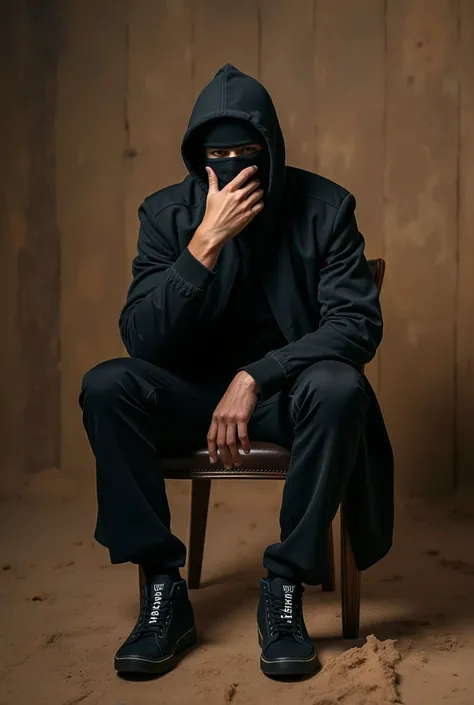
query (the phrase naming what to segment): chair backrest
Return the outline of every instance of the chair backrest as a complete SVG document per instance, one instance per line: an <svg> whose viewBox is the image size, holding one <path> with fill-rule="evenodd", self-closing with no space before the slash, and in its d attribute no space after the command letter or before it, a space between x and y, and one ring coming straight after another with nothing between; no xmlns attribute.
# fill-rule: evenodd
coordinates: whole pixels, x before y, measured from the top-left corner
<svg viewBox="0 0 474 705"><path fill-rule="evenodd" d="M369 260L368 263L376 282L379 292L381 291L382 286L384 278L386 262L381 258L377 259Z"/></svg>

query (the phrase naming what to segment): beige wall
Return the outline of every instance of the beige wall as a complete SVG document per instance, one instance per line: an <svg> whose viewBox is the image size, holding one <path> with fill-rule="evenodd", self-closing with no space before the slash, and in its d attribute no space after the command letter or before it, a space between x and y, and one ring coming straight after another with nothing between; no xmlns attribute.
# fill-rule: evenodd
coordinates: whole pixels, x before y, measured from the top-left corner
<svg viewBox="0 0 474 705"><path fill-rule="evenodd" d="M315 170L351 189L357 197L359 223L367 241L367 255L387 258L387 273L383 296L386 326L385 341L369 373L379 393L396 451L398 487L407 492L426 495L472 484L474 387L471 272L474 266L474 124L474 2L463 0L243 0L237 4L216 0L6 0L2 1L2 167L5 186L0 190L2 235L2 371L5 405L5 478L14 481L25 474L59 463L66 474L80 479L93 465L81 426L77 397L82 374L99 360L123 354L116 322L128 283L137 234L137 206L145 195L185 175L178 150L192 104L201 88L226 61L260 78L274 97L286 139L289 164Z"/></svg>
<svg viewBox="0 0 474 705"><path fill-rule="evenodd" d="M57 71L59 58L58 19L54 4L16 3L10 0L0 4L0 88L2 98L0 112L1 155L0 222L1 341L0 345L2 481L7 485L23 475L59 465L60 460L60 329L60 237L57 220L55 117L57 102Z"/></svg>

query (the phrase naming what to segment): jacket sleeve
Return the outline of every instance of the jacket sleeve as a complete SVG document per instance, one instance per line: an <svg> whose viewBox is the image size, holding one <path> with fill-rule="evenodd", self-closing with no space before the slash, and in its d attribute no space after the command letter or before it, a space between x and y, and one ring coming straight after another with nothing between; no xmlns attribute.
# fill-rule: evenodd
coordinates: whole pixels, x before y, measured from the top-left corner
<svg viewBox="0 0 474 705"><path fill-rule="evenodd" d="M291 380L313 363L324 360L341 361L360 369L373 359L383 334L383 324L377 287L364 253L365 243L356 223L354 197L349 193L338 209L328 240L323 246L318 292L321 316L318 328L299 339L269 353L262 359L243 368L253 376L260 388L260 398L263 400L278 392L285 380Z"/></svg>
<svg viewBox="0 0 474 705"><path fill-rule="evenodd" d="M173 357L177 345L185 344L194 330L196 316L202 304L210 281L215 274L198 261L186 247L178 256L173 250L171 240L159 226L157 216L153 214L146 198L138 210L140 225L138 239L138 252L132 264L133 279L119 321L121 337L130 356L140 358L158 365Z"/></svg>

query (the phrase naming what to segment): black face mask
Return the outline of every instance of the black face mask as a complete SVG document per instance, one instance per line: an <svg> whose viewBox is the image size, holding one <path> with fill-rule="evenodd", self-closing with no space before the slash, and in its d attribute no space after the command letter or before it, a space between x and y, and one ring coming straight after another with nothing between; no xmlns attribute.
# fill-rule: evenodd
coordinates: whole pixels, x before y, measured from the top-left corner
<svg viewBox="0 0 474 705"><path fill-rule="evenodd" d="M252 155L246 155L234 157L218 158L205 158L205 166L210 166L217 175L220 190L231 181L239 174L241 170L253 165L257 165L258 169L255 175L261 182L259 188L264 189L265 195L268 191L269 181L269 161L267 149L263 149Z"/></svg>

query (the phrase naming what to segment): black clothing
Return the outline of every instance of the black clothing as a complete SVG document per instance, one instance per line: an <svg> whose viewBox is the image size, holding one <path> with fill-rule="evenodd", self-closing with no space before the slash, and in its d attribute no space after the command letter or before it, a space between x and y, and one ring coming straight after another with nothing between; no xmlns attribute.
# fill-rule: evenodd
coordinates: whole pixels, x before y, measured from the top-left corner
<svg viewBox="0 0 474 705"><path fill-rule="evenodd" d="M139 234L138 253L133 265L134 277L120 321L121 332L129 354L163 366L176 365L178 370L193 366L194 346L188 344L207 327L212 327L226 308L237 270L236 243L233 239L223 247L214 272L201 273L194 278L195 263L190 265L190 253L182 254L202 219L206 204L207 180L194 165L195 129L211 118L229 115L249 120L259 129L267 143L271 162L270 185L263 210L251 225L264 258L260 275L275 317L288 342L282 349L268 352L259 367L271 368L271 378L262 396L267 397L278 390L285 379L291 379L313 362L324 359L338 359L359 368L372 359L382 336L382 323L376 287L364 256L364 241L358 231L354 215L355 199L341 188L315 175L285 166L284 144L275 111L268 94L258 82L227 64L198 97L182 147L183 157L191 173L183 182L166 188L147 198L140 208L141 229Z"/></svg>
<svg viewBox="0 0 474 705"><path fill-rule="evenodd" d="M263 149L250 155L241 155L233 157L206 158L204 163L213 169L218 179L219 190L223 188L235 178L242 170L251 166L257 166L258 170L255 175L260 181L258 188L263 190L267 194L269 181L269 160L267 150Z"/></svg>
<svg viewBox="0 0 474 705"><path fill-rule="evenodd" d="M140 359L120 358L102 363L85 374L80 401L83 408L85 427L97 461L98 514L95 538L109 549L112 563L129 561L140 563L153 552L160 557L162 571L184 566L186 553L184 543L170 531L170 514L159 460L178 448L180 452L203 445L214 411L231 379L215 378L192 382ZM353 470L364 431L369 400L366 379L351 366L337 361L320 361L310 366L270 400L258 403L249 425L249 437L254 440L278 443L292 449L290 465L284 488L280 518L281 540L267 547L263 562L266 569L293 582L322 583L327 565L327 533Z"/></svg>
<svg viewBox="0 0 474 705"><path fill-rule="evenodd" d="M264 208L251 223L260 264L259 277L269 305L286 343L244 367L259 383L262 403L293 385L301 385L311 371L329 366L341 373L341 383L334 377L335 390L343 387L349 372L359 378L364 365L374 357L383 329L377 289L364 255L364 240L356 225L354 197L341 187L315 174L285 165L285 146L272 100L260 83L227 63L198 96L182 145L182 155L190 174L182 182L163 189L145 199L139 209L140 227L137 256L133 263L133 280L120 319L120 331L130 356L143 360L144 379L155 378L150 370L165 369L176 378L200 380L208 390L205 420L199 427L199 444L204 444L212 405L220 400L210 391L218 382L196 364L196 351L206 338L221 349L218 322L225 316L239 267L238 244L247 229L224 246L212 273L192 256L187 247L205 213L208 177L196 162L196 128L217 117L240 117L258 128L270 154L270 180ZM305 517L311 528L302 519L305 547L289 539L295 556L293 565L315 579L314 554L305 551L321 538L311 534L323 517L326 522L343 485L324 489L333 493L327 506L318 492L314 500L314 477L321 473L349 481L346 513L357 567L364 570L384 556L391 546L393 527L393 455L376 396L364 377L365 398L358 412L361 417L346 439L339 427L299 426L305 441L294 444L292 458L301 482L288 478L283 497L294 500L298 508L311 497L311 511L323 504L323 515ZM116 413L106 419L90 406L87 423L98 454L99 475L107 476L107 467L120 465L124 484L137 499L127 513L133 521L123 530L113 517L114 486L102 491L105 515L110 515L110 527L105 536L115 556L128 558L138 544L128 527L136 522L141 536L167 537L162 525L167 511L163 504L163 484L153 472L158 460L156 448L146 439L154 430L151 414L135 408L129 393L118 424ZM267 561L293 562L290 554L277 546L265 555ZM134 389L148 388L153 401L154 383L134 381ZM169 538L177 561L182 566L183 549ZM317 414L317 401L299 408ZM103 440L95 430L98 417L103 430ZM122 431L134 444L132 449L120 435ZM114 433L120 434L115 445L110 441ZM302 499L290 489L297 485ZM364 431L358 444L361 423ZM152 530L143 532L144 523ZM161 498L151 497L156 490Z"/></svg>
<svg viewBox="0 0 474 705"><path fill-rule="evenodd" d="M270 350L283 347L287 342L273 315L268 303L259 275L262 265L261 261L252 250L251 243L242 241L235 243L241 252L240 265L229 301L224 328L228 332L229 338L233 343L233 348L230 352L230 358L234 365L234 372L261 359ZM230 337L233 330L234 336ZM246 248L247 243L251 246Z"/></svg>
<svg viewBox="0 0 474 705"><path fill-rule="evenodd" d="M165 570L161 567L160 556L154 552L150 554L149 559L144 559L141 563L146 579L150 580L154 576L160 575L168 577L174 582L176 582L182 579L179 568L169 568Z"/></svg>
<svg viewBox="0 0 474 705"><path fill-rule="evenodd" d="M255 249L253 240L247 236L236 241L236 256L238 260L238 268L233 288L225 311L216 323L216 334L220 344L216 344L215 336L206 336L196 351L196 362L194 366L199 370L199 375L216 371L232 378L237 371L263 358L268 350L277 349L284 346L287 342L277 323L269 306L259 275L262 265L261 259Z"/></svg>
<svg viewBox="0 0 474 705"><path fill-rule="evenodd" d="M204 123L199 133L198 140L204 147L225 147L240 146L255 143L259 143L263 140L260 132L248 122L235 118L218 118Z"/></svg>

